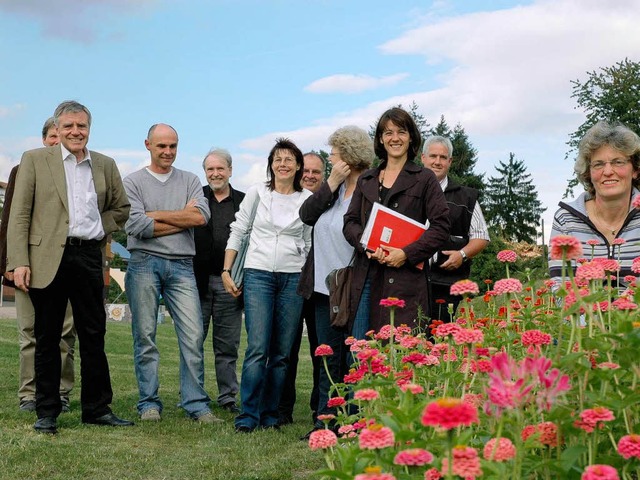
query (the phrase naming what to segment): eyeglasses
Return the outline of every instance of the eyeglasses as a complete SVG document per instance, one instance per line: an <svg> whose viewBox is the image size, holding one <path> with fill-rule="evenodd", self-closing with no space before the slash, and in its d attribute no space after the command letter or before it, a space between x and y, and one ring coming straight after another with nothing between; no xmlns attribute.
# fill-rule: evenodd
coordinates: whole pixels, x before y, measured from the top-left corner
<svg viewBox="0 0 640 480"><path fill-rule="evenodd" d="M608 161L603 161L599 160L590 163L590 168L593 170L603 170L607 164L610 164L612 168L617 169L623 168L631 161L627 158L618 158Z"/></svg>
<svg viewBox="0 0 640 480"><path fill-rule="evenodd" d="M291 165L297 162L295 158L285 157L287 158L278 158L274 159L272 163L275 165L283 164L287 165Z"/></svg>

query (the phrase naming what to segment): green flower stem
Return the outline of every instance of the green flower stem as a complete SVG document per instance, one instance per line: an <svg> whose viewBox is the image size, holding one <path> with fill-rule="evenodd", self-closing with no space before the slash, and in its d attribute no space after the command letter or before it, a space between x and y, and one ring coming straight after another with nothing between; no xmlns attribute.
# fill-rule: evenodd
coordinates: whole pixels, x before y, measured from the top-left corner
<svg viewBox="0 0 640 480"><path fill-rule="evenodd" d="M453 445L453 437L454 433L452 428L447 431L447 447L448 463L448 467L446 475L447 480L453 480L453 451L452 453Z"/></svg>
<svg viewBox="0 0 640 480"><path fill-rule="evenodd" d="M333 380L329 371L326 356L322 356L322 359L325 371L329 379L332 386L333 387L337 390L337 387Z"/></svg>
<svg viewBox="0 0 640 480"><path fill-rule="evenodd" d="M390 313L390 327L391 325L389 343L390 351L389 349L390 359L390 364L394 370L396 369L395 362L395 357L394 334L395 309L397 307L392 306Z"/></svg>

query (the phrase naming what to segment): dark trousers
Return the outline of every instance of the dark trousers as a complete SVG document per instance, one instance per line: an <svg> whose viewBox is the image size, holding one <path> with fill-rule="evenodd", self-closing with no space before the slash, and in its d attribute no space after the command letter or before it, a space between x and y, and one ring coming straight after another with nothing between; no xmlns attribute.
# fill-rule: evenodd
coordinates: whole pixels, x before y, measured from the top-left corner
<svg viewBox="0 0 640 480"><path fill-rule="evenodd" d="M303 323L301 320L291 352L289 364L281 397L278 409L280 420L292 420L293 411L296 399L296 390L295 383L303 330ZM318 401L318 386L320 370L322 368L322 360L314 355L316 349L318 345L318 339L316 331L315 312L314 302L310 299L304 301L302 315L302 317L306 323L310 351L313 367L313 385L309 404L311 409L312 417L312 422L316 421Z"/></svg>
<svg viewBox="0 0 640 480"><path fill-rule="evenodd" d="M61 411L59 391L61 368L61 360L59 347L67 303L71 303L81 359L81 400L83 420L99 417L111 412L109 405L112 401L112 391L107 359L104 349L104 340L106 329L106 316L103 301L103 291L104 285L102 265L102 255L98 241L75 246L66 245L56 276L49 285L41 289L31 288L29 292L35 311L35 322L34 326L36 342L35 361L36 391L36 409L38 417L57 417Z"/></svg>
<svg viewBox="0 0 640 480"><path fill-rule="evenodd" d="M440 320L446 323L450 322L455 319L455 313L462 297L458 295L450 295L450 285L434 284L433 282L431 286L430 309L429 316L432 320ZM448 312L448 305L453 303L453 312L454 318L452 319Z"/></svg>

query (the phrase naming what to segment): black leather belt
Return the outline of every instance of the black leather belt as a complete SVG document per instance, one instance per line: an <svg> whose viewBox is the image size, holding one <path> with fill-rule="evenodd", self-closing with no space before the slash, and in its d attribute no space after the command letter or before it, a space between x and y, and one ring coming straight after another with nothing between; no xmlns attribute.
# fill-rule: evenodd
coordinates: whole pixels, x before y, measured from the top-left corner
<svg viewBox="0 0 640 480"><path fill-rule="evenodd" d="M83 239L76 237L67 237L66 241L66 245L73 246L80 246L78 247L87 246L95 246L99 245L100 241L95 239Z"/></svg>

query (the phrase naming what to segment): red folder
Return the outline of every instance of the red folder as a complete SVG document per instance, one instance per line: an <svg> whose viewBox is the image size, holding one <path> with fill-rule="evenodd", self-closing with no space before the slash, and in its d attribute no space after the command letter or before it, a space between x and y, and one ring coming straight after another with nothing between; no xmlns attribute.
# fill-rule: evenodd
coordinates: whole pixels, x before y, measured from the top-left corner
<svg viewBox="0 0 640 480"><path fill-rule="evenodd" d="M363 232L361 243L365 249L373 252L379 247L391 246L398 248L402 248L416 241L427 230L428 226L420 223L415 220L388 208L378 203L374 203L371 214ZM422 262L417 268L423 268Z"/></svg>

